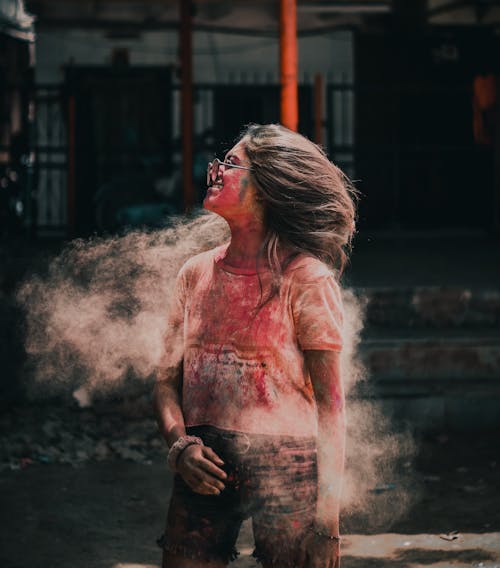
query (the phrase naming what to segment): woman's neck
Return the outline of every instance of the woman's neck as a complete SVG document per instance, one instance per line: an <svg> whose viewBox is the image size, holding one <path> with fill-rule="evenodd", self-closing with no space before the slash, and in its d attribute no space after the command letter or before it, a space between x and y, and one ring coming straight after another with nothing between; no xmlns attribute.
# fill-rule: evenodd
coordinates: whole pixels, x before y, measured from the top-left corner
<svg viewBox="0 0 500 568"><path fill-rule="evenodd" d="M262 221L254 218L250 219L243 219L233 220L229 222L231 233L231 240L225 255L224 262L230 266L242 268L256 268L258 259L262 252L263 246L267 232ZM264 259L260 259L259 265L265 259L264 255Z"/></svg>

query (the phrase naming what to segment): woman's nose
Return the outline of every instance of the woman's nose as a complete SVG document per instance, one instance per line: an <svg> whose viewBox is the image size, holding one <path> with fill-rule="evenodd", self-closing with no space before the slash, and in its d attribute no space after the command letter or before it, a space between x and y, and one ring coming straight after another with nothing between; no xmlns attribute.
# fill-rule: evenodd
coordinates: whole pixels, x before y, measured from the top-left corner
<svg viewBox="0 0 500 568"><path fill-rule="evenodd" d="M220 180L222 180L224 179L224 175L226 170L225 166L221 165L220 164L219 169L218 176Z"/></svg>

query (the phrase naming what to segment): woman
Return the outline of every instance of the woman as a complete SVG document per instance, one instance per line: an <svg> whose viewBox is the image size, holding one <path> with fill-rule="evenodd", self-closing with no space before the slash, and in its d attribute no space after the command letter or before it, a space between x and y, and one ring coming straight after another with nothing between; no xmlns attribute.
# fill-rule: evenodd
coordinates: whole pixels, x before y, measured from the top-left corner
<svg viewBox="0 0 500 568"><path fill-rule="evenodd" d="M223 567L237 554L234 547L242 521L251 516L256 547L254 554L266 568L339 567L339 501L344 462L345 412L339 357L342 346L342 308L338 279L346 261L346 249L354 232L354 192L343 173L328 160L322 150L304 137L279 125L249 125L223 161L209 163L204 208L225 218L231 230L230 243L191 258L179 272L166 343L166 354L155 389L155 405L161 430L170 448L167 462L176 473L165 536L160 540L164 550L163 568Z"/></svg>

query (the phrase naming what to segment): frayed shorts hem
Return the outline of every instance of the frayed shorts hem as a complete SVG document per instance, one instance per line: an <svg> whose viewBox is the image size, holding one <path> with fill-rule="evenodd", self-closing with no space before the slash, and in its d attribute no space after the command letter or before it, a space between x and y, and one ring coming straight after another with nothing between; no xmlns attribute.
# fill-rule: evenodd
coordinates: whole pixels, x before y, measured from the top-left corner
<svg viewBox="0 0 500 568"><path fill-rule="evenodd" d="M240 553L234 546L228 556L214 554L210 554L197 551L194 547L190 547L178 544L172 544L168 543L167 535L163 535L157 539L157 545L162 549L164 553L168 553L190 559L195 560L200 560L204 562L221 562L228 563L237 559Z"/></svg>

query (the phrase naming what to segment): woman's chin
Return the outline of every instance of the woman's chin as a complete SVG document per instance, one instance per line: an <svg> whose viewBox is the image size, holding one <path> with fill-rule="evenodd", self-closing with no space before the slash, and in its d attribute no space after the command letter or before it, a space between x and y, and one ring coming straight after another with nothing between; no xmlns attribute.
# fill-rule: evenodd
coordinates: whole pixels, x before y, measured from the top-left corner
<svg viewBox="0 0 500 568"><path fill-rule="evenodd" d="M215 213L221 216L223 216L221 212L214 199L209 196L206 196L203 201L202 205L205 210Z"/></svg>
<svg viewBox="0 0 500 568"><path fill-rule="evenodd" d="M206 195L202 203L203 208L209 211L214 211L213 206L212 202L211 204L210 196L208 195Z"/></svg>
<svg viewBox="0 0 500 568"><path fill-rule="evenodd" d="M221 193L221 189L209 187L204 198L203 203L204 208L211 210L211 211L217 208L217 202L219 197Z"/></svg>
<svg viewBox="0 0 500 568"><path fill-rule="evenodd" d="M216 214L221 217L227 221L228 221L227 215L225 215L225 211L224 208L218 207L216 202L208 196L206 196L203 201L202 205L204 209L211 212Z"/></svg>

